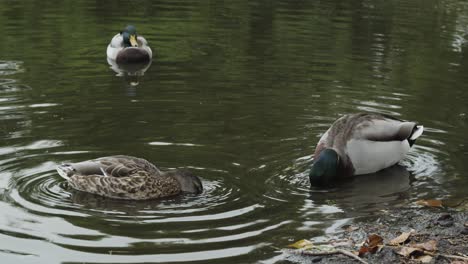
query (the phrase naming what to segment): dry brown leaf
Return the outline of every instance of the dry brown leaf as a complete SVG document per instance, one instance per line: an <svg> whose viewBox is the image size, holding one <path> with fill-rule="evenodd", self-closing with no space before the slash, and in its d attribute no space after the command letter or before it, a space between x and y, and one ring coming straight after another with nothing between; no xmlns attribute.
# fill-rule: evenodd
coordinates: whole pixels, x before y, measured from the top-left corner
<svg viewBox="0 0 468 264"><path fill-rule="evenodd" d="M302 239L302 240L297 241L294 243L287 246L288 247L290 248L303 249L311 248L313 245L314 244L310 241L306 239Z"/></svg>
<svg viewBox="0 0 468 264"><path fill-rule="evenodd" d="M389 245L393 245L395 246L403 243L408 240L408 239L414 231L414 230L409 231L411 232L404 232L400 235L397 237L393 239L389 242Z"/></svg>
<svg viewBox="0 0 468 264"><path fill-rule="evenodd" d="M383 239L382 237L376 234L372 234L367 238L366 243L369 247L375 247L379 245L382 245Z"/></svg>
<svg viewBox="0 0 468 264"><path fill-rule="evenodd" d="M379 248L379 246L382 246L383 242L383 238L380 236L376 234L370 234L363 245L359 250L359 256L363 256L364 254L369 252L372 253L376 253Z"/></svg>
<svg viewBox="0 0 468 264"><path fill-rule="evenodd" d="M416 203L416 204L429 207L442 207L442 201L438 200L418 200Z"/></svg>
<svg viewBox="0 0 468 264"><path fill-rule="evenodd" d="M403 247L396 253L401 255L403 255L401 256L407 257L415 252L422 252L422 250L418 248L408 247Z"/></svg>
<svg viewBox="0 0 468 264"><path fill-rule="evenodd" d="M370 252L368 247L364 246L361 246L361 247L358 252L358 256L362 257L364 254Z"/></svg>
<svg viewBox="0 0 468 264"><path fill-rule="evenodd" d="M422 263L429 263L431 262L433 257L428 255L423 255L416 258L416 259Z"/></svg>
<svg viewBox="0 0 468 264"><path fill-rule="evenodd" d="M418 248L427 251L432 251L432 252L437 250L437 241L435 240L430 240L423 243L413 244L412 243L411 247Z"/></svg>

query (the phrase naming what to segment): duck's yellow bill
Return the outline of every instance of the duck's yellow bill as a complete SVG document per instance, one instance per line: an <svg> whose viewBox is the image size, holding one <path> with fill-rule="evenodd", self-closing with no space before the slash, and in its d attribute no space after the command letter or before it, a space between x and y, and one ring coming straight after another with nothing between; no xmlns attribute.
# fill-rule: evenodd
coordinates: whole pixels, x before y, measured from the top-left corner
<svg viewBox="0 0 468 264"><path fill-rule="evenodd" d="M131 35L130 38L130 44L134 47L138 47L138 45L137 40L135 35Z"/></svg>

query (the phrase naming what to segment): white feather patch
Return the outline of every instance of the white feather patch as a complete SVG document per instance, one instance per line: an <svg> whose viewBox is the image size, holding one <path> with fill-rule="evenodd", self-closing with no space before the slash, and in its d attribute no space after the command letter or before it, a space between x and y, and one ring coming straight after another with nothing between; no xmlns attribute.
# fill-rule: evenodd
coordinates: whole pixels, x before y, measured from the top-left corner
<svg viewBox="0 0 468 264"><path fill-rule="evenodd" d="M110 177L105 170L101 167L100 168L100 169L104 176L109 177Z"/></svg>
<svg viewBox="0 0 468 264"><path fill-rule="evenodd" d="M392 141L384 142L380 141L358 140L349 140L346 146L348 155L352 163L355 170L355 175L373 173L393 165L405 157L410 148L409 144L407 140L401 141Z"/></svg>
<svg viewBox="0 0 468 264"><path fill-rule="evenodd" d="M107 48L106 55L107 53L107 57L113 60L115 60L117 56L118 52L120 52L123 48L123 39L121 35L120 34L116 34L112 39Z"/></svg>

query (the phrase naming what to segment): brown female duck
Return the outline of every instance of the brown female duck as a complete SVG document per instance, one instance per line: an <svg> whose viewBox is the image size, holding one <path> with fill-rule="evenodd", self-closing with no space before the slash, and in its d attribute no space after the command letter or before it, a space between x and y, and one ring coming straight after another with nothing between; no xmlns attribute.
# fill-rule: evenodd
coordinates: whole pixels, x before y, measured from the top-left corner
<svg viewBox="0 0 468 264"><path fill-rule="evenodd" d="M58 174L66 179L71 187L78 190L112 198L132 200L141 200L161 198L178 195L182 193L189 193L198 194L202 192L203 188L200 179L187 170L172 170L165 172L160 171L156 166L144 159L128 156L120 155L99 158L80 162L63 164L57 167Z"/></svg>

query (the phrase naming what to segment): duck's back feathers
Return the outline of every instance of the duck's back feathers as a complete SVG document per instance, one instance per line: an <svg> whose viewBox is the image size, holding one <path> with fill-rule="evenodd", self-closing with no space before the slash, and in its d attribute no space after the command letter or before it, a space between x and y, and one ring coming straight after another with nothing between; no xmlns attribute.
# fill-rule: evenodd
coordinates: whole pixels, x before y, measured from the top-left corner
<svg viewBox="0 0 468 264"><path fill-rule="evenodd" d="M156 166L144 159L130 156L119 155L117 156L111 156L75 163L69 163L63 164L57 167L60 175L66 179L76 175L80 175L84 176L89 175L97 175L113 177L130 177L134 175L139 171L143 171L152 176L157 176L161 174L161 172Z"/></svg>
<svg viewBox="0 0 468 264"><path fill-rule="evenodd" d="M346 115L336 120L322 137L319 142L325 144L325 147L334 147L341 148L348 141L352 139L359 139L373 141L401 141L410 139L414 140L422 134L422 126L417 126L415 122L404 121L387 115L363 113Z"/></svg>

